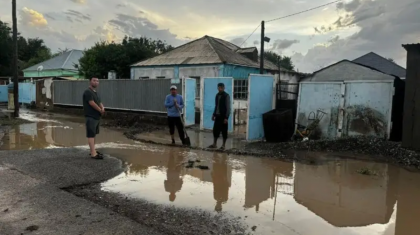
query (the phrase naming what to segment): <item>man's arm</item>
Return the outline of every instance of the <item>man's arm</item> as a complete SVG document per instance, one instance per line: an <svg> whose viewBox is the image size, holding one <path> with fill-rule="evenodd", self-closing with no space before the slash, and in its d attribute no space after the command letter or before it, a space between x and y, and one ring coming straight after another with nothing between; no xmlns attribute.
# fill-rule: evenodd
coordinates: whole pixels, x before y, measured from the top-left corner
<svg viewBox="0 0 420 235"><path fill-rule="evenodd" d="M102 112L102 109L94 102L93 95L89 92L85 92L84 95L84 99L87 100L90 106L99 112Z"/></svg>
<svg viewBox="0 0 420 235"><path fill-rule="evenodd" d="M184 105L183 97L181 95L180 98L180 103L178 105L179 108L182 109L183 109Z"/></svg>
<svg viewBox="0 0 420 235"><path fill-rule="evenodd" d="M215 102L215 106L213 114L213 119L216 115L217 109L217 95L216 93Z"/></svg>
<svg viewBox="0 0 420 235"><path fill-rule="evenodd" d="M92 100L90 100L89 103L89 105L99 112L102 112L102 109Z"/></svg>
<svg viewBox="0 0 420 235"><path fill-rule="evenodd" d="M170 108L174 106L174 104L173 99L172 101L168 95L165 99L165 106L166 108Z"/></svg>
<svg viewBox="0 0 420 235"><path fill-rule="evenodd" d="M231 113L231 105L230 96L228 95L226 95L226 115L225 119L228 119Z"/></svg>

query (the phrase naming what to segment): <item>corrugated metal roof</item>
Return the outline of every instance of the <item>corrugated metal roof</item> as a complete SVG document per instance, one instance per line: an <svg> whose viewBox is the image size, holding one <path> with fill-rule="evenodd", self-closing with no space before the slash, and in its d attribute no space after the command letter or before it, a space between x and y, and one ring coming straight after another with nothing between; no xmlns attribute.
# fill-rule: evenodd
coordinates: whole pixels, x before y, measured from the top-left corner
<svg viewBox="0 0 420 235"><path fill-rule="evenodd" d="M174 49L173 50L158 56L134 64L131 66L154 66L175 65L216 64L224 63L259 68L259 62L252 60L236 52L241 48L229 42L216 38L208 36L205 36L201 38L188 43ZM278 70L278 67L265 59L265 69L274 70Z"/></svg>
<svg viewBox="0 0 420 235"><path fill-rule="evenodd" d="M406 77L406 70L402 67L391 61L373 52L371 52L367 54L354 60L353 61L353 62L371 67L376 69L384 73L400 77Z"/></svg>
<svg viewBox="0 0 420 235"><path fill-rule="evenodd" d="M43 66L43 70L55 70L59 69L70 70L79 70L75 68L75 64L79 66L79 62L80 58L84 55L82 50L71 50L55 57L32 66L23 70L24 72L29 71L37 71L38 66Z"/></svg>

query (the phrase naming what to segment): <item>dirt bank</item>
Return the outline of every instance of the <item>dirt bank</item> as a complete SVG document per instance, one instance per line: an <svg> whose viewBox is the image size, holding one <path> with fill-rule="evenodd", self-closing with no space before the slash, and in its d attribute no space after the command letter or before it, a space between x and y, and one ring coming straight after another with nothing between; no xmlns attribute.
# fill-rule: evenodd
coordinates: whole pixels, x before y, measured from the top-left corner
<svg viewBox="0 0 420 235"><path fill-rule="evenodd" d="M229 154L268 157L288 161L297 161L307 163L311 163L315 160L308 155L302 158L302 156L297 157L288 153L292 150L308 150L314 152L330 152L345 153L346 158L353 155L351 158L383 162L394 164L402 167L420 169L420 152L401 147L401 143L388 141L382 139L371 137L358 137L354 138L344 138L333 140L321 140L302 142L301 141L295 142L274 143L256 142L245 144L243 148L239 149L230 149L223 151ZM125 134L128 138L145 143L170 146L169 144L158 143L153 141L140 139L136 137L134 133L126 132ZM194 146L190 149L209 151L213 151L222 152L222 151L205 148L195 147Z"/></svg>
<svg viewBox="0 0 420 235"><path fill-rule="evenodd" d="M99 183L94 185L71 188L65 190L75 195L86 199L111 210L121 215L128 217L142 225L152 228L164 234L173 235L186 235L209 234L244 234L248 227L241 223L240 218L232 218L228 215L223 213L217 214L204 211L197 209L181 209L170 206L156 204L142 200L129 198L116 193L102 191Z"/></svg>
<svg viewBox="0 0 420 235"><path fill-rule="evenodd" d="M373 160L395 164L405 167L412 167L420 170L420 153L412 150L401 147L401 143L388 141L382 139L370 137L358 137L356 138L343 138L335 140L323 140L303 142L270 143L264 143L260 142L247 144L244 151L257 151L268 156L288 150L305 150L316 151L339 152L358 154L369 155L371 156Z"/></svg>

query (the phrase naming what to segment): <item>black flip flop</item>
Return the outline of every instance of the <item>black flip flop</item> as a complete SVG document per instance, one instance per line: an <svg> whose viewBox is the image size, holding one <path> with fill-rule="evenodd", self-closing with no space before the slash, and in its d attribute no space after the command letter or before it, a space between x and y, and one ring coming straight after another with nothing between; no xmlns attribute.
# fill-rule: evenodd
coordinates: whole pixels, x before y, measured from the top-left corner
<svg viewBox="0 0 420 235"><path fill-rule="evenodd" d="M216 149L218 147L214 145L210 145L209 147L208 145L208 149Z"/></svg>
<svg viewBox="0 0 420 235"><path fill-rule="evenodd" d="M225 150L225 146L224 148L223 146L219 148L219 150L224 151Z"/></svg>
<svg viewBox="0 0 420 235"><path fill-rule="evenodd" d="M99 155L93 156L90 157L93 159L102 160L103 158L103 156L102 156L98 154Z"/></svg>
<svg viewBox="0 0 420 235"><path fill-rule="evenodd" d="M96 151L97 155L103 156L103 154L98 151ZM89 155L91 155L90 153Z"/></svg>

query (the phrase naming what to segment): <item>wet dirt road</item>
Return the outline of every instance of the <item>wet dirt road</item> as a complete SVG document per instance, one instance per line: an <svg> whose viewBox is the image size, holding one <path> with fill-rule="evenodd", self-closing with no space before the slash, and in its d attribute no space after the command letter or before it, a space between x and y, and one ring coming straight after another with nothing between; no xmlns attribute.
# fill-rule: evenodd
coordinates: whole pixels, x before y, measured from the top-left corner
<svg viewBox="0 0 420 235"><path fill-rule="evenodd" d="M420 215L420 206L417 200L420 196L420 174L407 171L388 164L339 159L332 154L316 154L322 163L315 165L277 161L272 159L236 156L215 153L141 144L125 138L121 132L102 128L98 141L100 150L121 159L127 166L126 172L101 184L104 191L121 193L130 197L149 201L156 204L171 205L181 208L197 208L215 213L222 212L240 218L253 234L352 235L360 234L389 235L410 235L419 234L420 225L417 221ZM2 149L32 149L74 146L86 147L82 119L56 115L52 116L44 115L37 116L29 115L25 117L37 122L14 127L3 139ZM207 170L185 167L188 160L199 160L195 165L208 166ZM367 168L372 175L365 175L358 173ZM298 155L313 153L297 153Z"/></svg>

